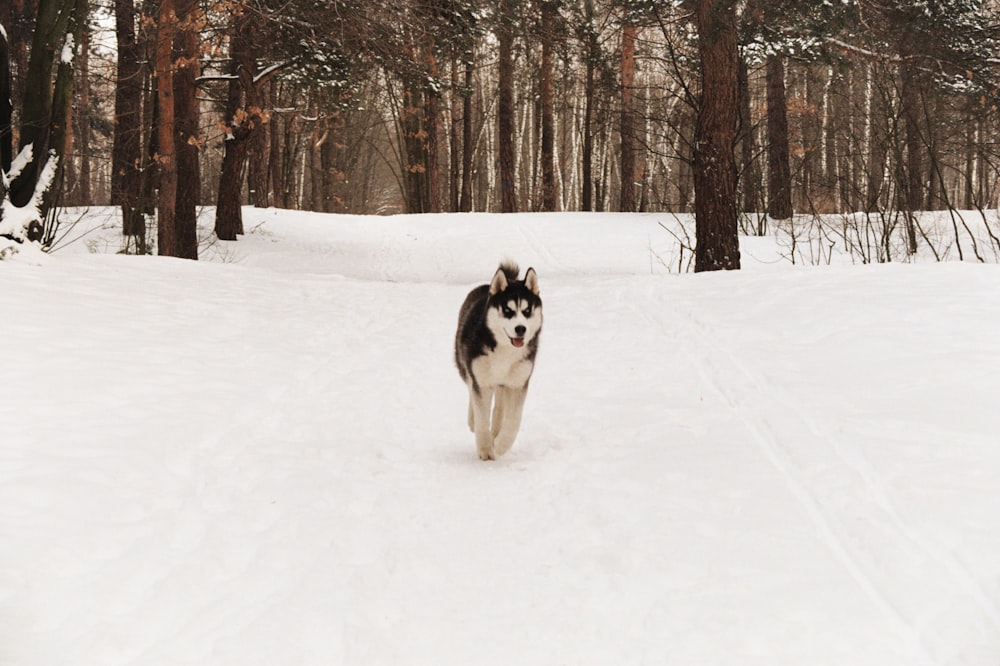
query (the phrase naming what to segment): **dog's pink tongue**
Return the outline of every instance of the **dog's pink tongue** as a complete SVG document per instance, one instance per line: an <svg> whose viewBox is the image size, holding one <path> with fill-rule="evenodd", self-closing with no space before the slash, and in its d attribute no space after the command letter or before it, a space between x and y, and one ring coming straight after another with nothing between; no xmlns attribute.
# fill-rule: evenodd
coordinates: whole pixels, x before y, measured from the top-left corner
<svg viewBox="0 0 1000 666"><path fill-rule="evenodd" d="M513 346L519 348L523 346L524 342L524 338L512 338L511 339Z"/></svg>

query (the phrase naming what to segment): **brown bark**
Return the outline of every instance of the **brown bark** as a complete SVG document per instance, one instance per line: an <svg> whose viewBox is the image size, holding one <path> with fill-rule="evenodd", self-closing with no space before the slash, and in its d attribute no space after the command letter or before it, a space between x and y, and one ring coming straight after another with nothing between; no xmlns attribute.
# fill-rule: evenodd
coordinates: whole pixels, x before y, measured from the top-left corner
<svg viewBox="0 0 1000 666"><path fill-rule="evenodd" d="M450 109L449 138L449 212L459 212L461 147L460 142L460 130L462 122L460 108L460 100L461 94L460 89L457 56L453 55L450 64Z"/></svg>
<svg viewBox="0 0 1000 666"><path fill-rule="evenodd" d="M43 196L40 217L44 220L48 211L63 194L63 179L67 170L66 166L72 151L72 110L74 74L77 67L75 59L78 48L74 47L72 56L68 60L60 57L53 89L50 144L49 145L56 167L54 181ZM71 14L67 28L75 45L80 45L87 11L86 0L70 0L66 7ZM65 44L68 40L67 35L59 33L60 41ZM42 239L46 242L51 239Z"/></svg>
<svg viewBox="0 0 1000 666"><path fill-rule="evenodd" d="M590 211L594 210L593 199L594 193L593 170L593 160L594 142L593 123L595 88L595 76L596 62L599 55L599 45L596 32L593 25L594 15L594 7L593 0L584 0L586 39L585 38L586 56L584 102L584 121L582 155L582 211Z"/></svg>
<svg viewBox="0 0 1000 666"><path fill-rule="evenodd" d="M739 63L739 126L738 145L740 152L740 179L743 211L754 212L758 211L758 202L761 201L762 177L757 159L757 139L751 114L751 100L748 69L745 59L741 57Z"/></svg>
<svg viewBox="0 0 1000 666"><path fill-rule="evenodd" d="M123 235L138 236L144 233L144 223L138 205L140 194L140 175L142 106L141 102L142 86L139 52L135 29L135 11L134 0L115 0L115 11L118 63L115 104L115 123L112 152L111 203L122 207Z"/></svg>
<svg viewBox="0 0 1000 666"><path fill-rule="evenodd" d="M636 127L634 93L634 73L635 41L637 30L635 24L627 23L622 28L622 39L621 82L622 86L621 101L620 135L621 157L621 184L619 210L623 212L635 212L637 208L636 187Z"/></svg>
<svg viewBox="0 0 1000 666"><path fill-rule="evenodd" d="M472 60L472 54L470 53L465 64L465 87L463 93L462 132L462 187L459 208L461 212L472 212L472 194L473 136L472 99L474 70Z"/></svg>
<svg viewBox="0 0 1000 666"><path fill-rule="evenodd" d="M441 200L441 187L439 149L439 141L441 120L440 107L440 98L438 92L431 88L426 88L424 92L426 100L426 129L427 135L425 151L427 155L427 189L428 205L427 212L440 213L442 209ZM433 39L425 45L429 67L429 74L432 79L436 79L438 75Z"/></svg>
<svg viewBox="0 0 1000 666"><path fill-rule="evenodd" d="M257 130L262 121L259 108L249 103L255 95L256 63L252 52L254 40L254 26L250 12L245 12L234 18L230 38L230 78L224 119L227 129L219 187L215 223L215 233L220 240L236 240L237 236L244 233L241 194L243 187L243 178L252 135Z"/></svg>
<svg viewBox="0 0 1000 666"><path fill-rule="evenodd" d="M513 40L511 0L500 0L500 23L498 30L499 72L498 95L498 122L499 182L501 198L501 212L507 213L516 212L517 207L515 180L514 111L513 79L514 75Z"/></svg>
<svg viewBox="0 0 1000 666"><path fill-rule="evenodd" d="M272 203L276 206L284 206L286 201L284 175L282 168L282 144L284 137L279 127L278 116L274 116L268 126L268 176ZM272 80L268 87L268 93L269 105L273 108L279 96L278 84ZM287 121L281 124L287 125Z"/></svg>
<svg viewBox="0 0 1000 666"><path fill-rule="evenodd" d="M914 213L922 209L924 201L923 172L922 160L923 144L919 122L921 98L921 91L916 72L910 63L904 63L902 70L902 88L900 98L905 126L905 137L907 161L906 177L906 213L905 220L909 253L914 254L917 249L916 225Z"/></svg>
<svg viewBox="0 0 1000 666"><path fill-rule="evenodd" d="M81 39L78 57L79 61L79 90L78 129L76 133L76 143L80 160L75 200L81 205L89 205L93 204L91 192L91 147L90 114L91 86L89 58L91 38L89 26L84 20L81 27Z"/></svg>
<svg viewBox="0 0 1000 666"><path fill-rule="evenodd" d="M696 127L693 173L695 185L696 231L695 271L740 269L736 196L736 168L734 150L738 118L738 63L735 0L698 0L695 14L701 63L702 96Z"/></svg>
<svg viewBox="0 0 1000 666"><path fill-rule="evenodd" d="M251 205L260 208L265 208L270 205L271 193L268 176L269 171L271 126L260 110L266 106L264 82L258 82L248 87L244 81L243 86L246 91L246 104L252 115L257 115L258 121L252 124L247 149L248 164L247 175ZM256 76L257 70L256 59L250 55L249 61Z"/></svg>
<svg viewBox="0 0 1000 666"><path fill-rule="evenodd" d="M174 9L174 0L161 0L157 24L158 25L155 56L157 83L157 160L159 168L159 190L157 220L158 230L158 255L178 256L179 252L175 215L177 184L177 168L174 144L175 138L174 96L172 50L176 21Z"/></svg>
<svg viewBox="0 0 1000 666"><path fill-rule="evenodd" d="M0 170L7 173L10 169L13 156L12 108L11 100L10 49L4 35L0 32ZM6 191L0 191L0 202L5 197ZM4 188L2 182L0 182L0 188Z"/></svg>
<svg viewBox="0 0 1000 666"><path fill-rule="evenodd" d="M198 251L197 226L197 207L200 202L200 159L199 106L196 79L200 73L199 32L199 17L198 0L174 0L178 23L174 39L174 74L175 148L177 172L177 188L175 209L177 236L177 256L190 259L197 259Z"/></svg>
<svg viewBox="0 0 1000 666"><path fill-rule="evenodd" d="M784 65L781 56L775 55L768 58L766 68L767 121L768 147L768 213L771 218L782 220L791 218L793 213L791 194L791 174L789 162L789 149L787 107L784 80Z"/></svg>
<svg viewBox="0 0 1000 666"><path fill-rule="evenodd" d="M8 43L8 66L17 74L10 76L9 96L4 98L4 102L10 100L12 108L22 108L25 95L26 75L28 70L29 54L28 45L31 41L33 27L30 20L37 14L37 0L11 0L7 2L0 2L0 16L7 31ZM16 137L18 128L11 126L11 134Z"/></svg>
<svg viewBox="0 0 1000 666"><path fill-rule="evenodd" d="M555 37L553 33L554 14L557 8L550 2L544 2L541 10L542 50L539 80L541 111L541 161L542 183L542 211L555 211L559 210L558 192L555 174L555 126L553 102L553 41Z"/></svg>

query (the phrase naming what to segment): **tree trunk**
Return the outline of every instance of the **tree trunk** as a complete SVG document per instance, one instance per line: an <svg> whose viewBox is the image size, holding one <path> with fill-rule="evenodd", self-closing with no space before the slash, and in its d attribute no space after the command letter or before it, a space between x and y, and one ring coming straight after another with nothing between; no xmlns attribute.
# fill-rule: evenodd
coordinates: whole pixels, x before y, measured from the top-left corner
<svg viewBox="0 0 1000 666"><path fill-rule="evenodd" d="M439 149L439 141L441 121L440 112L440 96L435 88L427 86L424 92L426 100L426 125L427 183L428 213L440 213L442 209L441 198L441 187ZM429 69L429 75L432 80L437 78L438 74L433 39L426 46Z"/></svg>
<svg viewBox="0 0 1000 666"><path fill-rule="evenodd" d="M134 0L115 0L118 74L115 96L115 120L112 151L111 204L122 206L123 236L139 236L145 232L142 211L138 209L140 194L140 181L142 105L141 101L142 87L139 52L135 31L135 9Z"/></svg>
<svg viewBox="0 0 1000 666"><path fill-rule="evenodd" d="M593 171L593 158L594 144L593 125L595 86L595 74L596 64L599 53L599 45L594 25L594 5L593 0L584 0L584 27L586 35L585 46L586 59L585 72L583 144L582 149L582 211L594 211L593 198L594 194Z"/></svg>
<svg viewBox="0 0 1000 666"><path fill-rule="evenodd" d="M791 218L793 213L791 194L791 174L789 160L789 148L787 110L784 80L784 66L781 56L773 55L768 58L766 68L768 155L768 213L771 218L781 220Z"/></svg>
<svg viewBox="0 0 1000 666"><path fill-rule="evenodd" d="M95 203L92 199L91 147L90 117L91 85L89 59L91 39L91 32L87 21L82 21L80 32L81 36L80 47L78 56L79 64L79 97L77 143L80 147L79 154L80 160L75 200L81 205L91 205Z"/></svg>
<svg viewBox="0 0 1000 666"><path fill-rule="evenodd" d="M200 151L199 110L196 79L200 73L199 33L197 28L198 18L198 0L175 0L178 24L174 39L175 71L174 75L175 149L177 172L177 188L175 209L177 236L177 256L183 258L198 259L197 219L197 207L200 202L200 174L199 155Z"/></svg>
<svg viewBox="0 0 1000 666"><path fill-rule="evenodd" d="M271 197L268 176L270 155L269 140L272 135L270 123L260 110L266 106L265 83L252 81L249 90L244 80L243 85L246 96L246 105L256 119L251 128L247 149L247 157L249 164L247 175L250 193L250 202L254 207L265 208L270 205ZM257 63L251 52L246 59L255 77L257 73Z"/></svg>
<svg viewBox="0 0 1000 666"><path fill-rule="evenodd" d="M541 70L539 76L539 84L541 108L541 146L542 202L541 211L558 211L558 191L555 174L555 124L553 103L553 63L554 15L557 10L553 2L544 2L541 9L542 52L541 59Z"/></svg>
<svg viewBox="0 0 1000 666"><path fill-rule="evenodd" d="M473 54L468 52L465 67L465 88L463 92L462 129L462 186L459 207L460 212L470 212L472 208L472 189L473 141L473 121L472 114L473 106L472 101L474 69L472 59Z"/></svg>
<svg viewBox="0 0 1000 666"><path fill-rule="evenodd" d="M87 10L85 0L72 0L72 4L67 5L70 15L67 35L62 35L62 41L65 45L56 70L56 76L53 88L51 126L51 133L49 141L49 151L55 162L55 174L52 183L41 198L42 204L39 213L41 220L45 220L48 212L57 200L57 189L60 195L65 170L66 156L70 154L70 145L72 134L72 109L74 73L78 64L74 61L78 49L74 47L66 58L66 46L80 44L80 36L84 28ZM47 244L52 238L40 239Z"/></svg>
<svg viewBox="0 0 1000 666"><path fill-rule="evenodd" d="M906 202L906 213L905 217L908 251L911 255L917 251L917 245L915 213L923 208L924 196L922 157L923 148L919 124L921 93L917 75L911 63L905 63L902 68L902 88L900 99L904 118L907 161Z"/></svg>
<svg viewBox="0 0 1000 666"><path fill-rule="evenodd" d="M634 24L626 22L622 27L621 94L620 142L621 154L621 184L619 208L620 212L633 212L637 211L636 188L636 126L634 102L634 72L635 41L637 29Z"/></svg>
<svg viewBox="0 0 1000 666"><path fill-rule="evenodd" d="M242 72L247 72L247 79L250 75L246 60L249 54L247 42L244 36L245 27L241 19L236 19L230 41L231 59L229 72L237 77L229 81L225 121L228 125L228 134L224 142L224 149L220 178L214 231L219 240L234 241L244 232L242 219L241 200L244 166L246 161L249 132L243 125L242 120L237 118L244 92Z"/></svg>
<svg viewBox="0 0 1000 666"><path fill-rule="evenodd" d="M514 107L514 71L512 15L511 0L500 0L498 36L499 65L498 100L498 128L499 180L501 200L501 213L511 213L517 211L517 204L515 182Z"/></svg>
<svg viewBox="0 0 1000 666"><path fill-rule="evenodd" d="M739 132L738 141L741 169L739 181L741 185L743 210L749 213L758 211L758 203L761 199L761 174L756 157L757 149L757 140L751 114L751 100L748 69L745 58L740 57L739 66Z"/></svg>
<svg viewBox="0 0 1000 666"><path fill-rule="evenodd" d="M239 138L227 139L224 144L224 149L218 195L215 225L215 233L219 240L235 241L239 235L244 233L241 208L241 192L243 180L243 168L246 162L247 150L247 136Z"/></svg>
<svg viewBox="0 0 1000 666"><path fill-rule="evenodd" d="M282 169L282 144L284 137L279 130L278 116L274 116L267 129L269 137L268 146L268 173L271 201L274 206L284 206L285 198L285 190L284 175ZM277 81L271 81L268 91L270 107L274 108L279 98L280 89Z"/></svg>
<svg viewBox="0 0 1000 666"><path fill-rule="evenodd" d="M458 212L459 208L461 163L460 131L462 122L460 110L460 102L461 94L460 90L457 55L452 55L450 65L450 112L449 135L449 211Z"/></svg>
<svg viewBox="0 0 1000 666"><path fill-rule="evenodd" d="M5 0L0 3L0 23L6 28L6 68L8 80L8 92L0 100L0 106L10 103L11 109L23 108L25 77L28 67L28 43L31 39L32 29L31 23L36 15L36 8L26 4L24 0ZM10 131L13 137L13 113L12 115ZM10 74L12 69L19 74L15 77ZM11 142L11 151L13 151L13 142Z"/></svg>
<svg viewBox="0 0 1000 666"><path fill-rule="evenodd" d="M978 203L974 196L975 165L976 131L977 115L969 108L964 116L965 136L965 157L963 183L963 208L970 210L976 207Z"/></svg>
<svg viewBox="0 0 1000 666"><path fill-rule="evenodd" d="M10 52L5 33L0 32L0 171L4 174L9 172L13 157L12 128L13 114L13 107L11 101ZM4 179L0 178L0 203L6 195ZM2 219L2 206L0 206L0 219Z"/></svg>
<svg viewBox="0 0 1000 666"><path fill-rule="evenodd" d="M175 149L173 62L172 53L176 20L174 9L174 0L161 0L157 23L156 54L157 100L158 115L157 120L157 149L159 173L159 189L157 218L158 232L158 255L179 256L178 235L176 226L175 211L177 188L177 169Z"/></svg>
<svg viewBox="0 0 1000 666"><path fill-rule="evenodd" d="M141 127L142 131L139 194L136 208L147 219L155 216L158 204L157 195L159 183L158 147L159 127L158 88L156 76L156 57L157 39L155 30L147 29L142 31L139 50L141 61L145 63L140 68L143 80L141 95L143 101ZM143 24L148 26L155 25L156 17L153 12L158 12L157 0L143 0L142 18ZM143 243L138 246L142 252L147 251L144 228L140 228L137 232L142 234Z"/></svg>
<svg viewBox="0 0 1000 666"><path fill-rule="evenodd" d="M736 168L734 150L738 118L738 65L736 13L734 0L698 0L695 14L701 63L702 97L697 120L693 166L696 214L696 246L695 271L740 269L736 191Z"/></svg>

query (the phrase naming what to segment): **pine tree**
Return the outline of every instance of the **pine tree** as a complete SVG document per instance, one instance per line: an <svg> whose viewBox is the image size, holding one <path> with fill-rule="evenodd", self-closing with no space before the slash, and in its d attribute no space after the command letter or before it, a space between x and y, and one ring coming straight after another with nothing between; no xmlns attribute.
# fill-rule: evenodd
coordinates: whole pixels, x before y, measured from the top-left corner
<svg viewBox="0 0 1000 666"><path fill-rule="evenodd" d="M738 118L738 42L735 0L697 0L695 14L700 60L702 91L696 126L693 170L695 187L696 243L695 272L741 268L738 232L736 179L737 175L734 150Z"/></svg>

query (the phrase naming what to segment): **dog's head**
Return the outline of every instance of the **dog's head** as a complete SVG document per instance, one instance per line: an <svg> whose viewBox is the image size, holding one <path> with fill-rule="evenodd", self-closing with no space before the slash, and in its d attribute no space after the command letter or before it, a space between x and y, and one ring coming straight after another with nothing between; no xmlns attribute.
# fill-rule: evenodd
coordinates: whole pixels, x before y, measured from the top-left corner
<svg viewBox="0 0 1000 666"><path fill-rule="evenodd" d="M495 333L502 330L503 336L497 335L499 345L508 344L519 349L536 337L542 326L542 302L540 296L537 274L533 268L528 269L523 280L517 280L518 268L514 265L500 265L490 284L487 320L490 327Z"/></svg>

